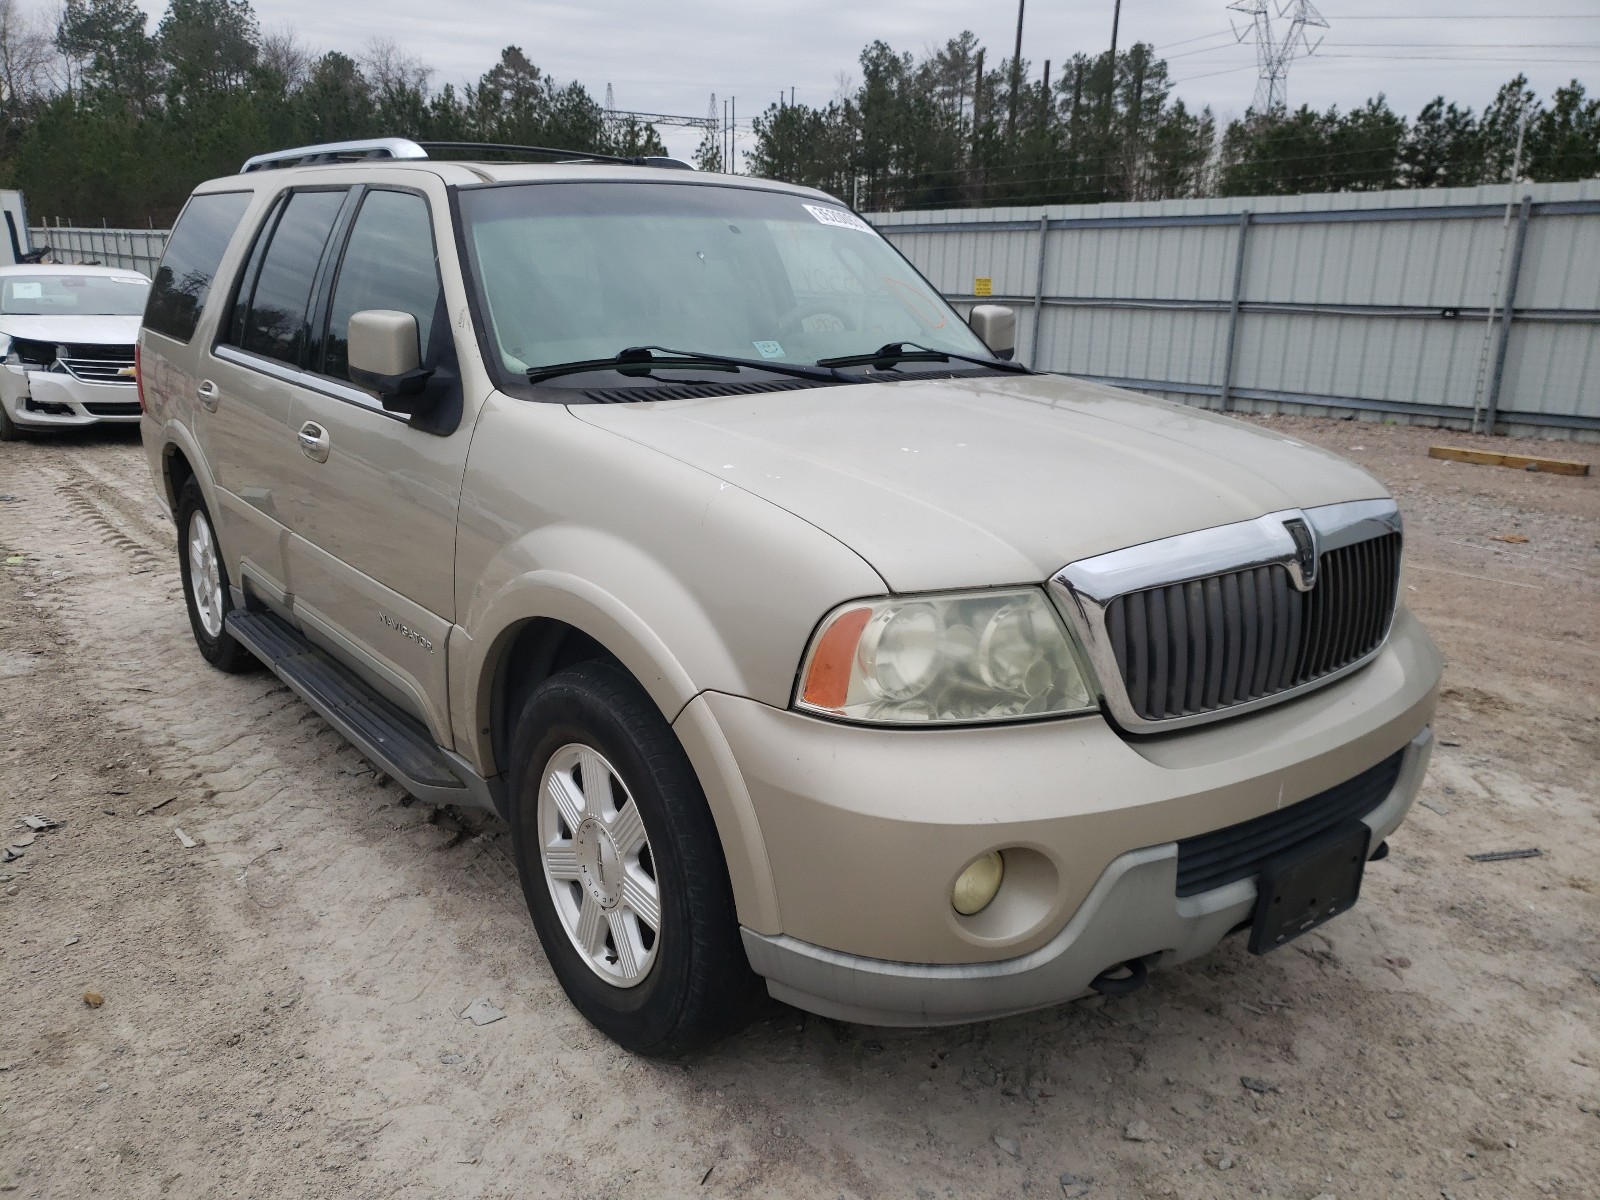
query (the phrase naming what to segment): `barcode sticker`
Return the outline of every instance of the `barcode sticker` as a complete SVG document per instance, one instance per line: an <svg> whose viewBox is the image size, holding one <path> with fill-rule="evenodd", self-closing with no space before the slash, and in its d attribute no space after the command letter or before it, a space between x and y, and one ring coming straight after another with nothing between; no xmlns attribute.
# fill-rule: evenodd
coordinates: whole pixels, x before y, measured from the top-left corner
<svg viewBox="0 0 1600 1200"><path fill-rule="evenodd" d="M874 232L871 226L850 212L836 207L807 204L802 206L819 222L825 225L867 233Z"/></svg>

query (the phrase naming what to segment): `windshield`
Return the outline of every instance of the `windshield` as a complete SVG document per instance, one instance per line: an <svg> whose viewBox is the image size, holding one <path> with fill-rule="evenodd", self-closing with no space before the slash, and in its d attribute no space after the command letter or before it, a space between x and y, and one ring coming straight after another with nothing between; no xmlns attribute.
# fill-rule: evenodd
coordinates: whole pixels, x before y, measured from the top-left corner
<svg viewBox="0 0 1600 1200"><path fill-rule="evenodd" d="M150 284L148 280L139 275L108 276L73 274L30 274L24 277L6 278L0 286L0 315L66 315L137 316L143 313Z"/></svg>
<svg viewBox="0 0 1600 1200"><path fill-rule="evenodd" d="M838 205L780 192L713 185L581 182L498 186L461 191L460 204L468 250L485 309L489 340L508 374L577 361L609 358L627 347L652 346L793 364L813 364L819 359L873 352L889 343L910 342L935 350L992 359L986 347L904 258L866 224Z"/></svg>

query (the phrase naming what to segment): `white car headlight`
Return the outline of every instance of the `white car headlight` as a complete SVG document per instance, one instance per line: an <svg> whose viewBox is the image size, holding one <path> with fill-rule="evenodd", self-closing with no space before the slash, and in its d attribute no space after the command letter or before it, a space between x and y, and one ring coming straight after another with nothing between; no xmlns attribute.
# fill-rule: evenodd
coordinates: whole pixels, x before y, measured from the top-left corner
<svg viewBox="0 0 1600 1200"><path fill-rule="evenodd" d="M1092 710L1095 705L1062 620L1039 588L901 597L848 603L831 612L819 626L801 668L794 707L806 711L866 723L975 723L1061 715Z"/></svg>

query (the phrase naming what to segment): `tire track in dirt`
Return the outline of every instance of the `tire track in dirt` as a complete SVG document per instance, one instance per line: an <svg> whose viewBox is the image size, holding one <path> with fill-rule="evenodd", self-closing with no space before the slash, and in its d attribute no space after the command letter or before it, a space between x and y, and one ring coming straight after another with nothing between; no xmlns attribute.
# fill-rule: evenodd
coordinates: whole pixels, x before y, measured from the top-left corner
<svg viewBox="0 0 1600 1200"><path fill-rule="evenodd" d="M229 678L209 669L193 650L179 591L172 538L157 522L129 516L149 511L143 462L119 460L95 446L84 457L53 449L33 463L29 515L10 532L47 555L63 578L51 597L61 628L70 630L75 660L96 665L75 687L103 697L105 728L131 741L158 789L185 793L151 822L158 845L176 823L204 843L190 858L214 966L246 994L301 997L287 1010L268 998L227 1049L240 1062L210 1061L185 1085L199 1095L236 1086L269 1061L287 1065L307 1081L290 1089L302 1112L275 1132L256 1128L237 1100L220 1105L236 1115L234 1152L250 1185L291 1192L324 1170L345 1181L344 1194L422 1195L446 1184L461 1196L517 1187L525 1159L508 1145L489 1154L477 1120L439 1120L508 1102L540 1064L601 1049L602 1043L567 1006L536 947L497 822L473 816L468 823L408 801L300 701L263 673ZM635 1180L640 1156L605 1133L637 1105L637 1096L586 1101L580 1118L555 1096L561 1119L580 1134L571 1154L534 1156L553 1193L586 1194L595 1170ZM480 992L489 993L521 1023L463 1030L454 1013ZM655 1104L674 1110L672 1140L698 1144L715 1116L662 1095ZM197 1150L198 1127L169 1131L180 1176L214 1158ZM570 1063L574 1094L584 1091L588 1059ZM244 1089L263 1112L258 1084ZM301 1071L314 1056L324 1067Z"/></svg>
<svg viewBox="0 0 1600 1200"><path fill-rule="evenodd" d="M105 486L85 479L64 479L56 484L56 492L83 523L98 532L105 543L124 553L132 560L135 574L158 569L169 560L160 552L155 530L128 519L128 514L138 511L130 508L119 510L114 502L126 499ZM130 530L135 533L143 536L130 536Z"/></svg>

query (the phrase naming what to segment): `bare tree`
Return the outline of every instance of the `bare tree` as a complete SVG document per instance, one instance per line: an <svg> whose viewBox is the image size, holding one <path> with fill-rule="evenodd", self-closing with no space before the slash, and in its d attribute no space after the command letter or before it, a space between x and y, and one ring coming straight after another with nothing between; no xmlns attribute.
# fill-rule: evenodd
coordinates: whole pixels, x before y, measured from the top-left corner
<svg viewBox="0 0 1600 1200"><path fill-rule="evenodd" d="M409 91L425 93L434 71L418 57L408 52L394 38L374 37L368 43L358 62L365 77L379 95Z"/></svg>
<svg viewBox="0 0 1600 1200"><path fill-rule="evenodd" d="M280 25L264 32L261 38L258 60L262 66L279 74L285 81L286 89L292 92L298 90L309 78L311 66L316 56L313 50L290 26Z"/></svg>
<svg viewBox="0 0 1600 1200"><path fill-rule="evenodd" d="M15 0L0 0L0 103L11 113L55 92L64 81L66 65L55 45L54 29L57 23L55 18L42 13L25 11Z"/></svg>

